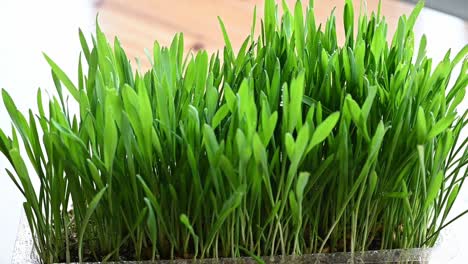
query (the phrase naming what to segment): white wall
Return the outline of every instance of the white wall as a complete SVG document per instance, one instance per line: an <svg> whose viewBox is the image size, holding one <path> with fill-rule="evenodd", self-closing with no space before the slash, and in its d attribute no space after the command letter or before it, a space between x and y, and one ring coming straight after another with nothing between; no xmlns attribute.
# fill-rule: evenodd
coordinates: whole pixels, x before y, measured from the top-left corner
<svg viewBox="0 0 468 264"><path fill-rule="evenodd" d="M42 55L43 50L51 57L68 73L76 73L71 77L76 76L79 48L78 27L82 27L88 32L95 19L90 5L92 1L28 1L0 0L0 88L5 88L13 98L21 110L25 113L30 108L35 109L37 88L40 87L50 91L55 92L49 68ZM23 199L21 195L4 171L8 162L0 154L0 207L0 263L10 263L20 215L22 211L22 205ZM2 103L0 103L0 127L9 132L10 125L8 115Z"/></svg>

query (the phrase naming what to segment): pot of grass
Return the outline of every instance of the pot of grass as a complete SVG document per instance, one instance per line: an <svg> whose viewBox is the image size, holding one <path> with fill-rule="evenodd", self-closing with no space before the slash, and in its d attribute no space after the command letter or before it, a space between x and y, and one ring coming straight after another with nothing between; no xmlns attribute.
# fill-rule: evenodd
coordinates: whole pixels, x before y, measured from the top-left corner
<svg viewBox="0 0 468 264"><path fill-rule="evenodd" d="M184 56L183 34L176 35L170 47L161 47L157 41L148 57L152 67L146 71L134 70L118 40L110 44L98 25L90 43L80 31L82 53L78 67L78 80L72 82L51 58L44 56L51 67L57 95L48 99L39 89L37 95L38 113L21 114L6 89L2 91L2 98L13 124L10 136L0 129L0 150L13 167L5 172L24 196L26 242L20 240L19 245L31 245L37 263L161 260L216 262L285 262L309 263L424 262L442 229L466 213L449 219L448 215L467 176L467 139L460 136L467 123L467 111L458 113L457 108L464 98L468 81L468 45L453 57L449 52L437 66L425 55L426 39L422 37L418 51L414 49L413 25L423 5L419 3L409 17L401 16L393 41L387 42L387 24L379 11L370 15L360 14L355 28L352 1L345 1L344 17L345 41L341 46L337 41L335 18L333 12L324 26L315 24L313 1L305 9L299 0L292 10L283 2L281 18L273 0L266 0L259 36L255 35L255 14L251 32L237 53L233 49L226 29L220 19L225 45L222 55L201 51ZM79 106L79 113L70 113L67 102ZM459 63L462 69L458 74L452 72ZM39 179L38 187L32 184L33 176ZM381 259L366 259L378 253Z"/></svg>

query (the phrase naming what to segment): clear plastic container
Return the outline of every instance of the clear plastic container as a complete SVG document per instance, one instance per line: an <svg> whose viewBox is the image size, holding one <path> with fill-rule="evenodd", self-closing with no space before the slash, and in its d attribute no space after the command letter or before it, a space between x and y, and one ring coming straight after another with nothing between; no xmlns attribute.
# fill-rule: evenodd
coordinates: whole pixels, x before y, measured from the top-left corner
<svg viewBox="0 0 468 264"><path fill-rule="evenodd" d="M262 259L267 263L277 264L325 264L340 263L347 264L382 263L391 264L389 263L407 264L412 263L416 264L429 263L431 256L432 249L425 248L423 249L405 249L385 250L369 251L354 253L330 253L314 254L298 256L288 256L266 257ZM12 264L39 264L41 263L34 249L33 241L31 235L26 219L22 217L20 224L12 258ZM246 258L236 258L193 260L170 260L153 262L147 261L135 261L109 262L110 263L135 264L139 263L144 264L154 263L169 264L229 264L246 263L244 264L257 263L253 259L245 257Z"/></svg>

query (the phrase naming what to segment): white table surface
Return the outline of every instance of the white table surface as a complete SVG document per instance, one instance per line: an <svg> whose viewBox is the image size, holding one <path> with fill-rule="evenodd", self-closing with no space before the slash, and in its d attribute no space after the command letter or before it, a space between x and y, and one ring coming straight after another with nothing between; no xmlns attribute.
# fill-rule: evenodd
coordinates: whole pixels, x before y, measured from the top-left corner
<svg viewBox="0 0 468 264"><path fill-rule="evenodd" d="M35 109L37 88L41 87L53 93L54 91L50 75L50 70L42 56L43 51L49 55L73 78L76 74L78 53L80 49L78 39L77 28L81 27L85 32L90 32L94 26L95 15L89 1L47 1L39 3L31 1L18 1L0 0L0 88L6 88L22 111L26 111L30 108ZM6 159L0 156L0 264L10 263L13 248L22 207L22 198L19 192L4 171L8 165ZM468 216L465 216L444 232L443 237L431 263L468 263ZM430 27L437 21L419 21L416 26L417 40L423 31L431 38L449 39L458 33L449 29L442 35L435 36L431 34ZM430 55L439 60L447 48L461 49L453 46L450 41L437 41L437 49L431 48L431 42L427 43ZM452 216L468 208L468 185L465 185L454 207ZM0 103L0 127L8 132L10 125L8 116L2 103ZM466 109L468 105L466 98L461 108Z"/></svg>

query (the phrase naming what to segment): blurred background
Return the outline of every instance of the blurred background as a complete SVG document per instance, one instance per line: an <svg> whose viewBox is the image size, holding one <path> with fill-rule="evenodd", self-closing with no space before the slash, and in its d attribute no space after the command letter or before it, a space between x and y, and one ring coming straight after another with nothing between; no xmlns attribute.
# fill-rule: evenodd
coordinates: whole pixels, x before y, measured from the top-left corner
<svg viewBox="0 0 468 264"><path fill-rule="evenodd" d="M74 80L76 76L80 48L77 28L81 28L88 37L94 31L96 18L111 41L117 35L135 67L135 58L140 58L142 67L149 67L144 49L152 49L154 39L163 45L169 45L175 33L184 32L186 50L194 50L205 49L212 52L223 49L223 40L217 19L219 15L224 21L234 48L238 48L250 32L254 7L257 7L258 23L263 13L263 0L138 0L128 1L118 0L30 1L0 0L0 88L6 88L21 110L25 112L30 108L35 111L36 92L39 86L51 95L55 94L49 68L42 56L42 52L46 53ZM443 57L448 49L452 49L452 55L468 44L468 0L450 0L444 1L428 0L415 26L415 35L416 47L423 33L427 36L427 54L437 62ZM4 158L0 156L0 264L10 262L18 225L22 210L22 197L4 171L8 166ZM465 263L468 258L468 245L465 240L468 235L468 215L458 221L444 233L432 263ZM389 40L393 35L400 15L411 13L415 0L383 0L382 11L389 25ZM323 23L335 7L339 40L343 40L342 16L344 0L315 0L316 21ZM466 184L455 206L453 216L468 208L468 188ZM355 9L370 12L377 10L378 0L369 0L361 6L360 0L354 0ZM11 125L3 104L0 102L0 127L8 132ZM461 107L467 109L466 98ZM289 0L291 7L296 1Z"/></svg>

